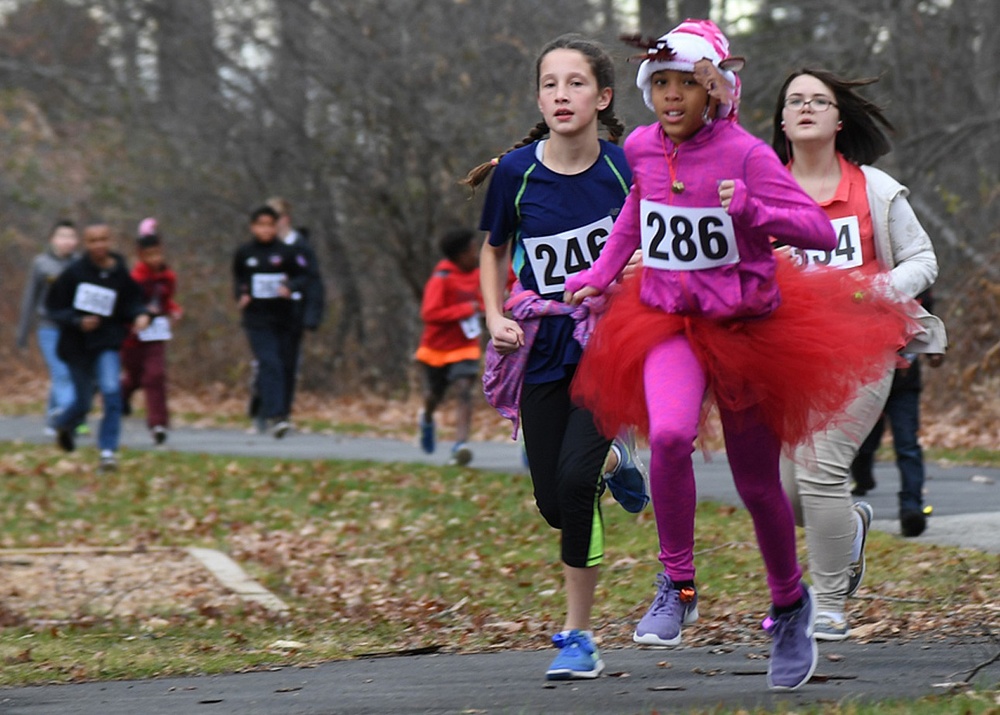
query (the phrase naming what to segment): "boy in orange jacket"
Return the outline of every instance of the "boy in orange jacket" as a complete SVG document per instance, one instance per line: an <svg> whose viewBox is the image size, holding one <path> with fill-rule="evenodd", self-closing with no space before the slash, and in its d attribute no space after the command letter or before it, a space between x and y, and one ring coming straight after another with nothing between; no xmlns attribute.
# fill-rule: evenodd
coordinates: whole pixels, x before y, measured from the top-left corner
<svg viewBox="0 0 1000 715"><path fill-rule="evenodd" d="M420 444L425 453L434 453L436 445L434 414L449 386L453 384L457 402L456 417L456 438L448 464L465 465L472 461L472 453L466 444L470 432L473 384L480 374L482 297L479 282L479 246L473 231L466 229L454 229L444 234L439 245L444 258L439 261L425 287L421 310L421 318L425 325L415 357L424 369L424 408L419 416Z"/></svg>

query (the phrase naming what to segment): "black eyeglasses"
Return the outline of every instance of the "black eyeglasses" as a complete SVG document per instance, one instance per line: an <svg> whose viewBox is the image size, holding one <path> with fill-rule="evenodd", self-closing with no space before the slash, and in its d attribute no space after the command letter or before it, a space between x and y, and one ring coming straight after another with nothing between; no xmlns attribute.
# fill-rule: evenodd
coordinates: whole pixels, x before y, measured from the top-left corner
<svg viewBox="0 0 1000 715"><path fill-rule="evenodd" d="M794 111L801 111L805 106L810 106L814 112L824 112L837 105L831 99L821 96L817 96L807 100L798 96L793 96L786 99L783 106Z"/></svg>

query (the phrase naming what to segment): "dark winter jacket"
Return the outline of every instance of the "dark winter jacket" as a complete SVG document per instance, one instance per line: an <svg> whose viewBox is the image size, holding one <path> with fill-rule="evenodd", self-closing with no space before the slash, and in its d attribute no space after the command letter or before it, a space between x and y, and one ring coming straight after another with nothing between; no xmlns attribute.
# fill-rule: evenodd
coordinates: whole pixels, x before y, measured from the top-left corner
<svg viewBox="0 0 1000 715"><path fill-rule="evenodd" d="M57 352L60 358L69 363L88 359L98 352L120 349L134 320L146 312L141 289L129 273L124 259L120 254L111 253L115 265L109 269L101 269L85 255L71 263L58 277L49 290L45 303L47 314L61 327ZM83 316L100 315L100 325L94 330L86 332L80 329Z"/></svg>
<svg viewBox="0 0 1000 715"><path fill-rule="evenodd" d="M253 239L239 247L234 255L232 267L234 299L238 300L245 295L250 296L251 300L242 312L241 325L247 328L267 328L294 329L298 323L295 303L301 300L303 289L307 281L308 261L300 252L277 239L266 243ZM274 296L274 287L279 283L288 287L293 298L282 298Z"/></svg>
<svg viewBox="0 0 1000 715"><path fill-rule="evenodd" d="M300 328L312 331L316 330L322 322L325 310L325 287L317 257L310 243L308 229L300 228L293 231L284 238L284 242L301 253L307 264L307 279L304 284L300 301L296 302L295 311Z"/></svg>

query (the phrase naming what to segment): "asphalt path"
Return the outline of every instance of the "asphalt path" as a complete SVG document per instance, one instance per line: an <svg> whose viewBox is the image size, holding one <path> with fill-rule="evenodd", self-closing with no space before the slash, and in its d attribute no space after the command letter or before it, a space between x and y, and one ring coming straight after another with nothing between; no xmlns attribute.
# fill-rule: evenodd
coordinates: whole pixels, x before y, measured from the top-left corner
<svg viewBox="0 0 1000 715"><path fill-rule="evenodd" d="M293 431L283 439L232 429L181 428L172 431L166 445L157 449L208 454L312 460L331 459L429 463L444 465L449 455L451 442L440 443L435 454L426 455L412 442L393 439L298 433ZM909 541L920 543L962 546L1000 554L1000 469L934 464L928 464L925 485L925 503L934 507L926 534ZM695 453L695 467L699 498L740 505L725 455ZM864 497L875 509L874 529L899 534L897 490L899 479L894 463L880 462L875 467L876 489ZM520 446L512 441L471 443L474 454L472 468L494 471L524 472ZM30 443L51 443L53 438L45 437L40 419L35 417L0 417L0 440ZM122 449L154 449L149 436L139 419L125 420L122 437ZM94 444L93 437L78 440L81 447Z"/></svg>
<svg viewBox="0 0 1000 715"><path fill-rule="evenodd" d="M883 700L941 693L998 654L996 640L979 639L868 643L820 643L820 664L812 681L795 693L771 693L765 683L767 648L747 646L683 647L671 650L628 648L603 651L607 675L595 681L547 684L540 677L553 655L552 650L359 658L309 667L230 675L107 682L0 689L0 714L9 715L229 713L277 715L343 713L649 713L724 706L792 709L811 703ZM435 455L425 455L410 441L293 433L281 440L233 429L174 429L163 449L198 453L302 459L372 460L445 464L450 444L442 444ZM913 542L963 546L1000 554L1000 470L930 464L925 499L935 508L926 533ZM708 461L698 454L695 467L700 498L739 504L724 455L712 455ZM866 497L876 509L874 528L898 534L895 488L899 480L892 463L876 466L877 489ZM519 445L506 441L473 444L473 468L524 473ZM49 443L36 417L0 417L0 442ZM127 420L123 434L123 450L154 449L140 421ZM1000 683L1000 662L981 667L974 682L991 688Z"/></svg>
<svg viewBox="0 0 1000 715"><path fill-rule="evenodd" d="M793 693L772 693L765 687L766 648L680 648L668 651L631 648L602 652L609 670L600 679L547 684L541 676L553 656L553 651L512 651L473 655L428 655L329 662L315 667L219 676L175 678L0 689L0 711L6 715L185 715L196 714L285 715L494 714L530 715L642 714L713 710L718 706L784 708L785 713L818 702L858 702L941 694L996 652L997 644L887 643L861 645L848 642L820 645L820 662L812 681ZM1000 667L981 671L977 682L998 682Z"/></svg>

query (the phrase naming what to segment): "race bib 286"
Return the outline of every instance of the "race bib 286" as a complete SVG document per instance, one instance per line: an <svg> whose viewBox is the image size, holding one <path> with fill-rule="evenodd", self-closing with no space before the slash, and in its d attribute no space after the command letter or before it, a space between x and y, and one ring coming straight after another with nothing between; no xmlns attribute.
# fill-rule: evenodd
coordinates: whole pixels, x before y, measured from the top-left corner
<svg viewBox="0 0 1000 715"><path fill-rule="evenodd" d="M740 260L731 217L723 208L702 208L670 206L647 200L641 200L640 206L642 250L644 267L663 270L701 270L736 263Z"/></svg>

